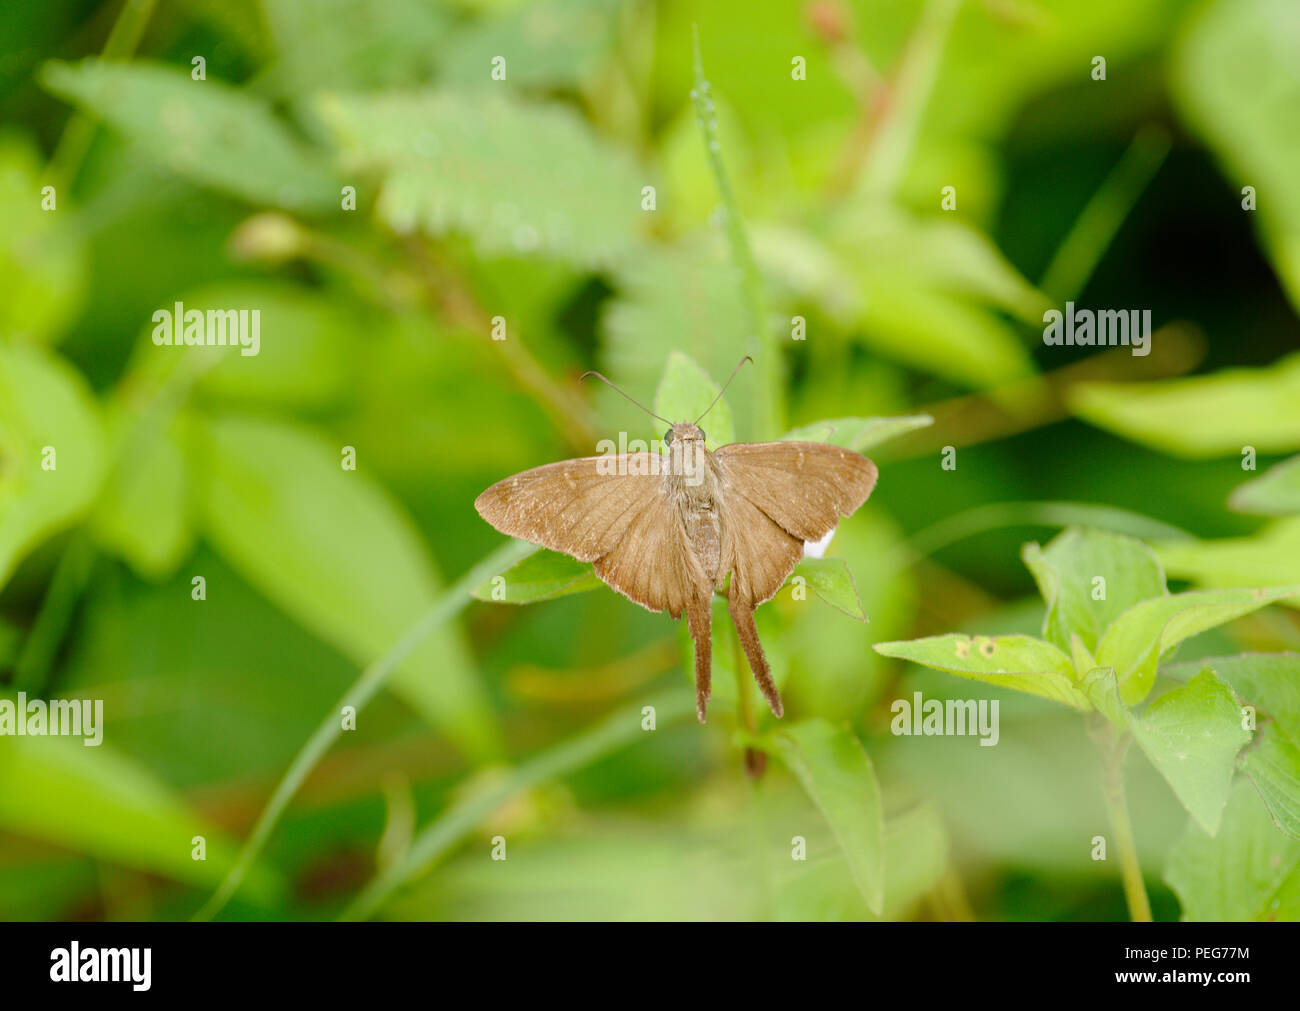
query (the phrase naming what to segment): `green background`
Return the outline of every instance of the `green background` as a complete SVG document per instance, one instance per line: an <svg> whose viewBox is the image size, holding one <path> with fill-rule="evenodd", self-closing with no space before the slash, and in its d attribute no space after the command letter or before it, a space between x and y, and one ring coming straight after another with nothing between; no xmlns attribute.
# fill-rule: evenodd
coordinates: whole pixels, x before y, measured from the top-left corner
<svg viewBox="0 0 1300 1011"><path fill-rule="evenodd" d="M443 592L504 542L471 505L480 490L515 471L595 450L595 440L663 432L610 390L577 382L592 367L649 403L675 350L721 382L744 352L756 356L727 393L737 440L762 440L826 418L932 415L934 423L872 447L879 487L830 546L852 571L867 623L785 590L757 615L792 725L818 717L859 737L879 781L884 823L883 916L900 919L1107 919L1127 916L1114 862L1091 860L1092 837L1108 833L1097 758L1079 717L1048 701L975 685L875 654L873 643L948 632L1037 634L1044 610L1019 548L1075 521L1110 526L1153 542L1174 589L1300 583L1296 472L1228 497L1300 447L1300 10L1284 0L1027 0L771 3L209 0L138 4L53 2L0 9L0 690L105 700L105 745L0 739L0 916L9 919L188 919L211 896L289 764L353 682L439 601L458 610L422 641L306 777L223 916L253 919L335 918L384 873L401 878L370 913L411 919L869 919L852 850L781 760L755 785L743 773L732 672L722 644L709 724L693 722L684 629L601 588L518 607ZM1297 918L1300 910L1300 844L1266 821L1253 794L1233 794L1233 827L1261 831L1281 863L1262 877L1227 835L1189 841L1188 815L1143 756L1127 762L1135 833L1156 918ZM153 346L151 314L174 303L262 309L259 356ZM1042 344L1042 311L1070 300L1082 307L1152 310L1152 354ZM918 690L933 698L1000 698L1000 741L890 735L890 702ZM1273 606L1187 642L1177 659L1300 649L1296 611ZM1166 864L1190 845L1234 883L1219 907L1165 883ZM691 95L693 23L714 103L708 120L742 220L726 212ZM738 268L727 225L742 227L755 263ZM657 730L641 730L642 706L658 706Z"/></svg>

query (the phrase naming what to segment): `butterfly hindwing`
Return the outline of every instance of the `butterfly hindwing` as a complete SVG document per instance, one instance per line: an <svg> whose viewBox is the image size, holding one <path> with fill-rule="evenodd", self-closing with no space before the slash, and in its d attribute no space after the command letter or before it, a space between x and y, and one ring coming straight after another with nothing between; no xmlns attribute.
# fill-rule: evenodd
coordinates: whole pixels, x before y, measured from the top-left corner
<svg viewBox="0 0 1300 1011"><path fill-rule="evenodd" d="M783 528L744 495L733 491L721 500L722 524L721 575L731 572L730 598L747 601L754 607L768 600L780 589L803 554L803 541Z"/></svg>
<svg viewBox="0 0 1300 1011"><path fill-rule="evenodd" d="M664 491L660 490L653 505L642 509L633 517L616 544L593 562L596 575L617 591L650 610L658 611L667 610L673 618L678 618L693 600L711 598L713 588L688 544L680 511L668 502Z"/></svg>

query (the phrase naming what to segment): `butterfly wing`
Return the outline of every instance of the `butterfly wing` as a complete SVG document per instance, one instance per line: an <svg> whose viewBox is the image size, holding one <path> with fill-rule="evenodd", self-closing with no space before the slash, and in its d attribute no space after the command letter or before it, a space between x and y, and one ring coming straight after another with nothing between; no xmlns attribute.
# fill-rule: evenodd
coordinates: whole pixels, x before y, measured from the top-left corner
<svg viewBox="0 0 1300 1011"><path fill-rule="evenodd" d="M733 490L721 498L721 574L731 573L729 596L751 602L755 606L768 600L780 589L803 554L803 540L792 535L741 493Z"/></svg>
<svg viewBox="0 0 1300 1011"><path fill-rule="evenodd" d="M710 690L711 672L710 605L713 587L690 548L680 510L668 497L663 479L647 453L564 461L526 471L491 486L475 500L476 510L499 531L593 563L596 574L614 590L652 611L666 610L675 618L686 612L696 655L697 706L701 722Z"/></svg>
<svg viewBox="0 0 1300 1011"><path fill-rule="evenodd" d="M723 446L714 454L726 488L744 497L788 533L804 541L818 541L836 526L841 518L852 514L867 498L875 486L878 471L869 459L848 449L821 443L787 441L760 443L739 443Z"/></svg>
<svg viewBox="0 0 1300 1011"><path fill-rule="evenodd" d="M779 717L784 712L781 700L758 636L754 616L754 608L774 595L781 587L803 554L803 541L785 530L739 492L732 490L719 500L722 511L721 538L721 573L732 573L728 595L728 610L755 678L773 713Z"/></svg>
<svg viewBox="0 0 1300 1011"><path fill-rule="evenodd" d="M819 443L776 442L768 443L739 443L721 447L714 455L721 481L722 573L731 572L728 609L755 677L774 714L782 716L782 704L757 634L753 611L780 589L803 554L803 541L819 541L845 516L852 514L866 499L875 485L877 472L870 460L847 449Z"/></svg>
<svg viewBox="0 0 1300 1011"><path fill-rule="evenodd" d="M655 472L650 453L636 453L612 457L589 457L558 462L525 471L492 485L475 499L475 508L484 519L501 532L570 555L583 562L594 562L617 544L638 515L657 506L662 492L662 476Z"/></svg>

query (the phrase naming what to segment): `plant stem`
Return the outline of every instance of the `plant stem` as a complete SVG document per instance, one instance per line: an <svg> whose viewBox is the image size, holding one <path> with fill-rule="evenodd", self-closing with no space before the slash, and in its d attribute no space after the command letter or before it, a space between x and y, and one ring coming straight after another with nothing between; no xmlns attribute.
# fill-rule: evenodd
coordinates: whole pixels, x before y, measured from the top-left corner
<svg viewBox="0 0 1300 1011"><path fill-rule="evenodd" d="M920 131L921 121L937 80L943 52L962 0L929 0L909 40L888 94L888 101L882 117L874 129L858 185L863 193L883 201L891 201L901 185Z"/></svg>
<svg viewBox="0 0 1300 1011"><path fill-rule="evenodd" d="M723 163L714 103L710 95L711 86L704 74L697 26L693 26L694 38L694 87L691 94L710 165L726 217L726 231L733 259L741 274L743 296L755 331L758 352L755 357L760 376L761 395L758 399L760 438L775 439L785 431L782 372L779 351L772 332L764 297L762 279L745 227L739 204Z"/></svg>
<svg viewBox="0 0 1300 1011"><path fill-rule="evenodd" d="M516 794L583 766L626 745L643 734L641 708L638 704L632 711L620 710L602 723L536 755L513 770L505 781L490 791L474 794L453 804L419 834L401 862L378 875L340 915L339 920L367 919L399 888L426 870L485 819ZM656 708L656 726L682 720L694 712L694 695L677 689L649 703Z"/></svg>
<svg viewBox="0 0 1300 1011"><path fill-rule="evenodd" d="M263 810L231 869L216 891L192 919L199 921L210 920L224 907L239 886L261 852L284 811L312 770L343 731L340 714L344 707L351 707L358 713L376 694L396 668L434 629L453 617L467 604L473 588L536 550L533 544L513 539L485 558L440 595L433 605L384 656L369 665L325 716L321 723L296 756Z"/></svg>
<svg viewBox="0 0 1300 1011"><path fill-rule="evenodd" d="M34 625L24 643L16 663L13 687L33 695L41 693L46 686L55 657L87 584L96 559L96 550L89 533L83 528L73 534L61 556Z"/></svg>
<svg viewBox="0 0 1300 1011"><path fill-rule="evenodd" d="M73 113L64 129L51 160L51 173L64 185L71 185L90 146L97 124L94 118L84 112L78 111ZM156 0L125 0L101 53L101 60L124 60L133 54L147 26L156 4Z"/></svg>
<svg viewBox="0 0 1300 1011"><path fill-rule="evenodd" d="M1139 131L1125 153L1086 205L1057 251L1043 276L1039 289L1061 304L1079 295L1134 204L1164 161L1171 147L1169 133L1161 127L1148 127Z"/></svg>
<svg viewBox="0 0 1300 1011"><path fill-rule="evenodd" d="M1152 917L1130 820L1123 775L1123 765L1129 739L1127 734L1120 736L1111 727L1110 746L1105 748L1105 773L1104 798L1120 858L1122 881L1131 921L1136 922L1152 922Z"/></svg>

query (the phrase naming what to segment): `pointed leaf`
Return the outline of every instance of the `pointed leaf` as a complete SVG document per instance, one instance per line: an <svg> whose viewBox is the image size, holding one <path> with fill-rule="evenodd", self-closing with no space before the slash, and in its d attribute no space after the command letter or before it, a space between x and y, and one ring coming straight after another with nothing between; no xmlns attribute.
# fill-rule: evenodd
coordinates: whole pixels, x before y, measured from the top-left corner
<svg viewBox="0 0 1300 1011"><path fill-rule="evenodd" d="M1276 465L1258 477L1237 487L1229 498L1231 508L1242 512L1272 515L1300 515L1300 455Z"/></svg>
<svg viewBox="0 0 1300 1011"><path fill-rule="evenodd" d="M395 230L404 234L418 227L433 236L468 234L484 255L549 254L583 266L609 266L633 248L647 216L641 210L641 189L648 181L629 156L609 146L569 106L510 98L499 88L470 95L436 91L321 96L315 106L350 170L378 173L384 181L375 210Z"/></svg>
<svg viewBox="0 0 1300 1011"><path fill-rule="evenodd" d="M862 621L867 620L852 574L843 558L827 558L805 557L796 566L789 581L801 576L820 599L848 615Z"/></svg>
<svg viewBox="0 0 1300 1011"><path fill-rule="evenodd" d="M847 729L837 728L823 720L817 719L796 724L752 741L753 745L776 755L785 763L826 818L846 856L856 884L871 911L880 916L884 902L884 821L880 790L870 758L858 739Z"/></svg>
<svg viewBox="0 0 1300 1011"><path fill-rule="evenodd" d="M1184 457L1199 458L1240 454L1244 446L1253 446L1261 453L1290 451L1300 447L1300 354L1293 354L1261 369L1232 369L1207 375L1148 383L1083 383L1075 387L1067 399L1074 413L1095 425L1158 450Z"/></svg>
<svg viewBox="0 0 1300 1011"><path fill-rule="evenodd" d="M1290 921L1300 920L1300 843L1279 833L1249 783L1239 782L1232 791L1218 834L1212 837L1192 821L1171 852L1164 877L1178 896L1185 920L1224 922L1267 920Z"/></svg>
<svg viewBox="0 0 1300 1011"><path fill-rule="evenodd" d="M1249 536L1202 540L1182 540L1157 543L1152 545L1170 577L1187 579L1206 587L1250 587L1283 584L1295 578L1300 550L1300 517L1277 519ZM1300 606L1300 600L1286 600L1287 606Z"/></svg>
<svg viewBox="0 0 1300 1011"><path fill-rule="evenodd" d="M1129 724L1135 740L1172 788L1179 799L1205 831L1212 835L1217 831L1230 788L1237 753L1251 740L1251 731L1243 729L1240 708L1230 688L1208 667L1185 684L1155 699L1141 714L1129 714Z"/></svg>
<svg viewBox="0 0 1300 1011"><path fill-rule="evenodd" d="M251 93L216 80L192 81L190 73L177 67L139 62L119 63L91 58L76 64L49 62L41 75L46 88L106 121L163 166L196 181L257 204L269 204L299 211L321 211L338 207L340 185L327 168L327 156L303 145L274 117L268 104Z"/></svg>
<svg viewBox="0 0 1300 1011"><path fill-rule="evenodd" d="M875 446L906 433L933 424L933 418L928 415L911 415L897 417L845 418L827 419L794 429L782 436L782 441L805 441L820 442L844 447L862 453Z"/></svg>
<svg viewBox="0 0 1300 1011"><path fill-rule="evenodd" d="M1090 703L1073 682L1074 670L1070 657L1050 643L1027 635L977 636L949 634L913 640L879 643L874 647L877 652L961 676L1051 699L1083 711L1091 709Z"/></svg>
<svg viewBox="0 0 1300 1011"><path fill-rule="evenodd" d="M1165 578L1155 554L1140 540L1102 530L1070 527L1042 548L1034 541L1022 547L1022 558L1033 574L1047 607L1043 628L1043 637L1063 649L1070 649L1070 636L1076 633L1089 651L1095 651L1106 627L1123 612L1141 601L1166 594Z"/></svg>
<svg viewBox="0 0 1300 1011"><path fill-rule="evenodd" d="M32 347L0 344L0 587L6 582L19 560L30 550L83 513L92 503L104 474L106 459L103 432L93 397L78 373L57 357Z"/></svg>
<svg viewBox="0 0 1300 1011"><path fill-rule="evenodd" d="M482 601L515 604L528 604L596 589L603 584L595 575L591 564L582 562L563 554L545 549L540 549L507 570L486 580L472 591L473 596Z"/></svg>
<svg viewBox="0 0 1300 1011"><path fill-rule="evenodd" d="M1209 666L1227 683L1244 703L1254 707L1258 730L1255 742L1241 753L1238 765L1254 784L1279 828L1296 838L1300 838L1300 652L1270 654L1248 653L1162 667L1162 674L1179 680L1201 666Z"/></svg>
<svg viewBox="0 0 1300 1011"><path fill-rule="evenodd" d="M1275 601L1300 595L1300 586L1267 588L1196 591L1155 598L1132 607L1112 623L1106 632L1097 652L1098 664L1115 668L1123 700L1129 706L1145 698L1154 683L1158 659L1185 639L1249 613Z"/></svg>
<svg viewBox="0 0 1300 1011"><path fill-rule="evenodd" d="M235 845L218 827L201 818L152 773L106 743L88 748L79 738L0 736L0 825L8 831L69 848L97 858L201 887L215 887L235 860ZM280 883L259 865L244 881L251 894L265 896ZM207 840L207 860L194 860L192 855L195 835Z"/></svg>
<svg viewBox="0 0 1300 1011"><path fill-rule="evenodd" d="M706 446L711 450L736 441L731 408L723 397L710 410L710 405L721 392L721 388L698 363L685 353L675 350L669 355L655 395L653 411L662 418L674 422L693 422L707 411L709 415L699 421L706 434ZM663 433L656 432L655 438L662 439Z"/></svg>
<svg viewBox="0 0 1300 1011"><path fill-rule="evenodd" d="M1294 839L1300 839L1300 749L1283 733L1277 724L1271 723L1260 728L1254 745L1242 753L1239 766L1255 787L1279 829Z"/></svg>
<svg viewBox="0 0 1300 1011"><path fill-rule="evenodd" d="M386 653L436 601L441 583L415 528L390 497L361 471L343 471L337 449L306 429L282 422L230 415L211 420L199 431L193 450L194 472L208 481L198 498L202 506L201 522L210 541L245 579L304 626L364 666ZM431 631L393 675L391 687L463 750L478 758L495 758L501 751L499 731L464 640L453 627Z"/></svg>

